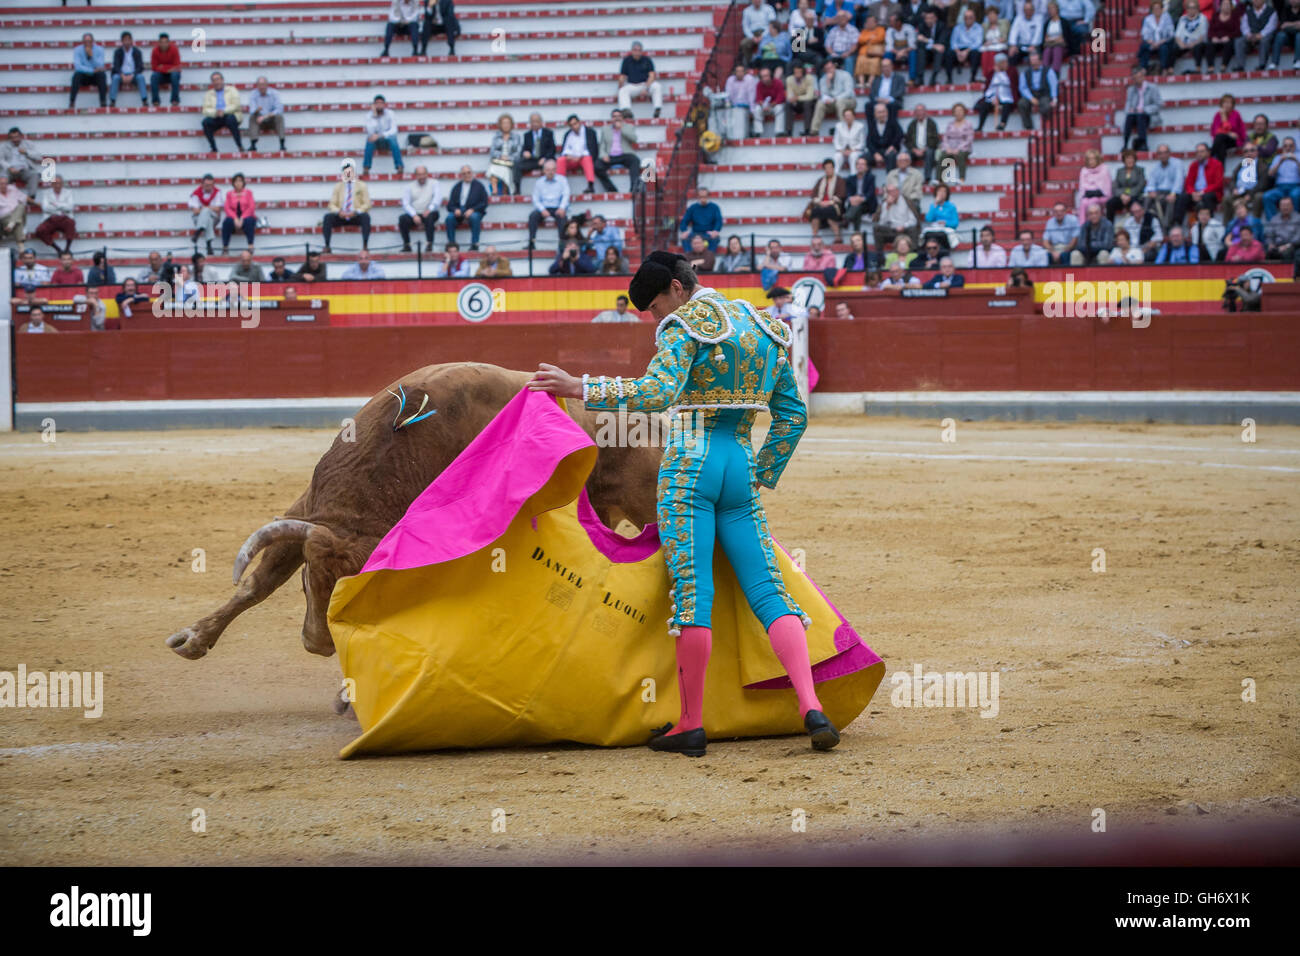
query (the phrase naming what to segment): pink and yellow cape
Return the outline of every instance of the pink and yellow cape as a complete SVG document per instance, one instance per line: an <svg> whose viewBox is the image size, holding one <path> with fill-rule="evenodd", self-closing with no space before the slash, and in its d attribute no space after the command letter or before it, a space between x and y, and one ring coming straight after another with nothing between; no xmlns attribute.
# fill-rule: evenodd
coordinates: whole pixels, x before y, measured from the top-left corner
<svg viewBox="0 0 1300 956"><path fill-rule="evenodd" d="M678 718L675 643L666 631L670 602L669 580L654 524L630 540L604 526L588 503L584 483L597 457L594 441L548 394L522 390L419 497L376 548L360 574L336 582L328 618L341 668L363 731L341 754L578 742L604 746L643 745L653 728ZM710 739L802 733L795 694L720 549L715 556L716 595L703 724ZM829 719L844 728L863 711L884 675L883 662L779 545L776 551L790 596L813 617L808 639L818 693Z"/></svg>

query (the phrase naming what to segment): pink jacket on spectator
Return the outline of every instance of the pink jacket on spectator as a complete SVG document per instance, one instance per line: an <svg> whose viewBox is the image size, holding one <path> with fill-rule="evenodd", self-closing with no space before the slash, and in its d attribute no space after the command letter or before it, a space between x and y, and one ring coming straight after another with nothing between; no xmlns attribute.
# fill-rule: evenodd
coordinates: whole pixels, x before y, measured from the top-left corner
<svg viewBox="0 0 1300 956"><path fill-rule="evenodd" d="M943 149L946 153L969 152L973 149L974 133L974 127L967 118L961 123L951 122L945 129L941 137L941 144Z"/></svg>
<svg viewBox="0 0 1300 956"><path fill-rule="evenodd" d="M1097 204L1103 204L1112 196L1112 177L1105 163L1100 163L1095 167L1084 166L1080 171L1078 188L1076 196L1078 220L1081 224L1085 222L1088 207ZM1090 191L1100 191L1102 196L1085 198L1085 194Z"/></svg>
<svg viewBox="0 0 1300 956"><path fill-rule="evenodd" d="M1246 131L1243 120L1239 112L1234 109L1229 115L1228 120L1224 121L1221 112L1216 111L1210 129L1211 137L1217 136L1221 132L1229 133L1234 136L1238 145L1242 144L1246 138Z"/></svg>
<svg viewBox="0 0 1300 956"><path fill-rule="evenodd" d="M255 215L255 204L252 192L246 188L240 193L232 189L227 192L223 208L226 215L232 218L247 218Z"/></svg>

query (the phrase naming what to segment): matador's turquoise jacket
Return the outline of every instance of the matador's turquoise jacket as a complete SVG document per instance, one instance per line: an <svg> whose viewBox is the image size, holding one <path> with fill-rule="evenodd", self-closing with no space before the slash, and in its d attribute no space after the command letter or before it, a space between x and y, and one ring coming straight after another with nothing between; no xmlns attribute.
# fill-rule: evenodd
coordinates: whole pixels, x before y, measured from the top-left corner
<svg viewBox="0 0 1300 956"><path fill-rule="evenodd" d="M656 329L657 352L643 377L584 379L584 401L587 409L650 412L700 410L699 438L669 439L660 469L658 485L658 528L675 591L670 633L677 635L683 625L710 626L714 537L722 544L751 605L765 627L782 614L798 614L808 626L809 619L788 596L780 576L757 485L774 488L806 427L806 412L789 361L790 330L783 322L755 309L748 302L731 300L712 289L698 288L687 304L664 319ZM755 457L749 435L758 410L770 411L772 420L765 443Z"/></svg>

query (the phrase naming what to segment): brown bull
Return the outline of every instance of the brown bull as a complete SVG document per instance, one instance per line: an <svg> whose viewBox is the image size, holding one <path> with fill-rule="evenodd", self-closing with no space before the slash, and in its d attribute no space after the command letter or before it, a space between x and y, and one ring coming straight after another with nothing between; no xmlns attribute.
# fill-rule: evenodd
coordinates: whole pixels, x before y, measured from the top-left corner
<svg viewBox="0 0 1300 956"><path fill-rule="evenodd" d="M310 485L284 515L252 533L239 551L234 568L235 594L224 606L168 638L166 644L188 660L204 657L236 616L267 598L301 567L307 605L301 640L308 651L326 656L335 653L325 614L336 580L359 572L379 541L403 515L413 500L452 462L532 376L528 373L473 362L426 366L392 384L393 393L401 385L409 399L405 416L415 415L425 393L434 415L405 427L393 428L399 402L386 390L373 397L355 416L355 441L345 441L342 432L316 466ZM586 485L591 504L603 522L613 528L624 517L639 527L655 520L655 484L662 447L599 447L596 463ZM570 401L570 415L595 439L598 415ZM262 559L246 577L244 573L259 552Z"/></svg>

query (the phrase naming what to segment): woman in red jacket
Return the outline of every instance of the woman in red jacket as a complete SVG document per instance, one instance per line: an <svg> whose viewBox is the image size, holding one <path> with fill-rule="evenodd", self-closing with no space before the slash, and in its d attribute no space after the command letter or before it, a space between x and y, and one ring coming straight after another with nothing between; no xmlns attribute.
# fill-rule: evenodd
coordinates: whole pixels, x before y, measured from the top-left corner
<svg viewBox="0 0 1300 956"><path fill-rule="evenodd" d="M225 217L222 223L222 254L226 254L234 230L242 230L247 241L249 251L253 252L256 226L256 208L252 191L245 188L245 178L242 173L236 173L231 179L231 189L227 191L224 206Z"/></svg>
<svg viewBox="0 0 1300 956"><path fill-rule="evenodd" d="M1219 110L1213 118L1210 131L1213 138L1210 153L1221 163L1225 163L1229 151L1238 147L1247 138L1244 122L1240 114L1235 108L1235 98L1230 94L1224 94L1221 98Z"/></svg>

